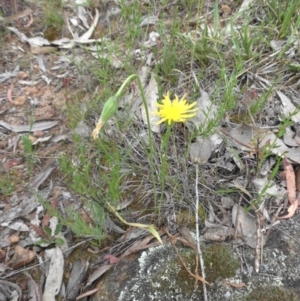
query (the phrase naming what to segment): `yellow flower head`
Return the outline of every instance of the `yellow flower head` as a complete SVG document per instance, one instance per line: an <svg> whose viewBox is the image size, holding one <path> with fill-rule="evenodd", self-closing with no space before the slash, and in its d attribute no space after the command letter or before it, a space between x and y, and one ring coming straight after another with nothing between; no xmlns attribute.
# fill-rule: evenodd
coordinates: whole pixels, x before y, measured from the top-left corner
<svg viewBox="0 0 300 301"><path fill-rule="evenodd" d="M185 100L185 95L179 100L177 95L175 95L175 99L171 102L169 95L169 90L165 96L164 94L164 97L161 103L156 103L157 108L158 108L156 112L154 112L155 114L161 118L161 119L157 124L157 125L162 123L165 121L167 121L169 125L173 122L184 122L188 119L195 116L198 109L199 108L192 108L198 103L194 102L188 105L186 98Z"/></svg>

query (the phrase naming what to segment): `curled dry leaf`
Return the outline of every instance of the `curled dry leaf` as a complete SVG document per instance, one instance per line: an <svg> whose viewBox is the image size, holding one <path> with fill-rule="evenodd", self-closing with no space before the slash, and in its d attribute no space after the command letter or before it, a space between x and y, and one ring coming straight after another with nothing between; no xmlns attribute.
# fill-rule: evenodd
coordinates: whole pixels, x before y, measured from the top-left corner
<svg viewBox="0 0 300 301"><path fill-rule="evenodd" d="M16 106L20 106L23 105L26 101L26 96L21 96L17 97L14 101L14 103Z"/></svg>
<svg viewBox="0 0 300 301"><path fill-rule="evenodd" d="M299 203L299 199L297 198L296 191L296 179L294 171L292 165L285 159L283 163L284 163L284 169L286 177L287 188L288 192L288 199L291 205L288 209L288 214L284 216L280 217L277 218L281 219L286 219L294 216L295 213L298 208Z"/></svg>
<svg viewBox="0 0 300 301"><path fill-rule="evenodd" d="M83 298L91 295L95 293L100 289L96 288L91 290L90 290L80 295L75 299L78 300L79 300Z"/></svg>
<svg viewBox="0 0 300 301"><path fill-rule="evenodd" d="M223 283L229 286L236 288L241 288L246 287L248 286L244 283L235 283L227 282L223 280Z"/></svg>
<svg viewBox="0 0 300 301"><path fill-rule="evenodd" d="M116 264L120 259L115 256L111 254L108 254L104 256L103 259L104 260L109 260L109 263L112 264Z"/></svg>
<svg viewBox="0 0 300 301"><path fill-rule="evenodd" d="M286 180L288 193L288 199L291 204L293 204L297 197L296 196L296 180L294 171L292 166L288 161L286 158L283 163L286 176Z"/></svg>
<svg viewBox="0 0 300 301"><path fill-rule="evenodd" d="M279 219L286 219L294 216L295 213L298 208L299 202L297 198L290 206L288 209L288 214L284 216L280 217L277 218Z"/></svg>
<svg viewBox="0 0 300 301"><path fill-rule="evenodd" d="M7 91L7 98L13 105L14 103L14 102L12 98L12 93L14 86L12 83Z"/></svg>
<svg viewBox="0 0 300 301"><path fill-rule="evenodd" d="M14 269L17 269L23 267L27 264L34 260L36 256L36 253L30 250L23 248L20 246L16 246L14 255L10 261L9 261L8 265Z"/></svg>

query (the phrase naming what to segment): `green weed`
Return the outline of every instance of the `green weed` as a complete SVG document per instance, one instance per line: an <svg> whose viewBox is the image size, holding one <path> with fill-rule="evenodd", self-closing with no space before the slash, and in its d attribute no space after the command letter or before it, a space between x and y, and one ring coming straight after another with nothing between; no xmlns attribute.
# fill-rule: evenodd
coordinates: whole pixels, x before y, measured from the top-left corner
<svg viewBox="0 0 300 301"><path fill-rule="evenodd" d="M52 231L48 226L44 226L43 228L46 238L43 238L35 242L36 245L42 246L49 247L53 245L55 246L59 246L64 244L64 240L61 238L57 237L57 235L61 232L62 228L62 224L57 224L53 235L52 236Z"/></svg>
<svg viewBox="0 0 300 301"><path fill-rule="evenodd" d="M45 16L44 20L44 24L56 33L56 30L60 31L62 28L64 24L63 7L63 1L61 0L47 0L49 1L44 1L43 10Z"/></svg>
<svg viewBox="0 0 300 301"><path fill-rule="evenodd" d="M8 172L4 171L5 172L1 173L0 184L0 189L1 193L5 196L8 196L12 194L15 189L15 186L13 181L11 178L11 177ZM2 166L1 169L4 169Z"/></svg>

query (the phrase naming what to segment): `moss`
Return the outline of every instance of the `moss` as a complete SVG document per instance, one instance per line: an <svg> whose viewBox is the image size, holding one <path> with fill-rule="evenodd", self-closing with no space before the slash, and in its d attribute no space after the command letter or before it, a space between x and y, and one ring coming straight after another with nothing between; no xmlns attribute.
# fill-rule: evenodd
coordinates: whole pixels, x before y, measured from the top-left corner
<svg viewBox="0 0 300 301"><path fill-rule="evenodd" d="M175 257L170 258L167 262L165 268L160 270L155 276L152 280L152 286L158 291L164 291L167 286L171 292L176 289L180 287L180 290L183 294L188 295L192 294L194 290L195 280L185 269L181 264L179 259L176 254ZM188 268L193 274L195 270L195 253L190 249L180 249L180 255Z"/></svg>
<svg viewBox="0 0 300 301"><path fill-rule="evenodd" d="M233 122L240 124L244 124L243 123L247 124L252 122L251 120L251 116L250 116L248 111L240 111L242 112L231 113L229 117L230 121Z"/></svg>
<svg viewBox="0 0 300 301"><path fill-rule="evenodd" d="M211 283L215 281L218 278L226 278L234 276L239 265L238 260L231 256L231 252L228 246L220 244L214 244L203 248L203 257L206 271L206 280ZM195 279L185 270L176 254L175 257L170 258L166 263L165 268L160 270L152 279L152 285L157 291L164 290L167 286L171 291L180 288L181 292L187 295L192 294L195 289ZM188 249L181 249L180 254L184 262L191 272L195 275L195 260L196 258L194 250ZM202 285L198 284L197 290L202 289ZM201 275L200 266L198 274Z"/></svg>
<svg viewBox="0 0 300 301"><path fill-rule="evenodd" d="M251 293L246 296L245 297L245 301L299 301L299 297L292 291L281 287L275 286L261 286L252 291Z"/></svg>
<svg viewBox="0 0 300 301"><path fill-rule="evenodd" d="M218 278L226 278L234 276L239 266L238 260L231 255L231 251L229 247L225 245L221 244L213 244L204 248L203 253L203 258L205 266L205 271L207 278L210 282L214 282Z"/></svg>
<svg viewBox="0 0 300 301"><path fill-rule="evenodd" d="M189 227L194 228L196 224L195 216L196 215L187 208L183 208L178 212L176 214L176 220L179 225L189 224ZM206 214L204 206L203 206L200 204L199 203L198 215L200 218L201 222L204 222L206 217Z"/></svg>

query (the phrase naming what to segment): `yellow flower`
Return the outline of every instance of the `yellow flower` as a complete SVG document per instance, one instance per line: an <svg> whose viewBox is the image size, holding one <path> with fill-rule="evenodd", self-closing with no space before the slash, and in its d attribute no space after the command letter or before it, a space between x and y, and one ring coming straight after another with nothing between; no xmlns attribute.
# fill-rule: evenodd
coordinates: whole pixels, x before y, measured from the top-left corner
<svg viewBox="0 0 300 301"><path fill-rule="evenodd" d="M175 95L175 99L171 102L169 95L169 90L165 96L164 94L164 97L161 103L156 103L158 110L154 113L162 119L158 123L157 121L157 125L162 123L165 121L167 121L169 125L173 122L183 122L187 121L187 119L194 117L198 108L192 108L198 103L194 102L188 105L186 98L185 100L185 95L179 100L177 95Z"/></svg>

